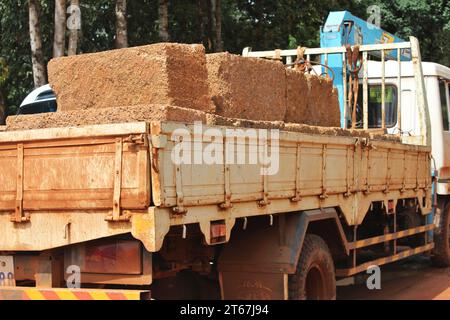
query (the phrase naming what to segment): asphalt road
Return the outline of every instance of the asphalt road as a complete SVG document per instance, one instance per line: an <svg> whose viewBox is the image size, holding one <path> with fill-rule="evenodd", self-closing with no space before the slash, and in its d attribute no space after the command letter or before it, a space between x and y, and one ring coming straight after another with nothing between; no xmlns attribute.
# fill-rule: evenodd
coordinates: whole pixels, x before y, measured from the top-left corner
<svg viewBox="0 0 450 320"><path fill-rule="evenodd" d="M359 300L363 299L376 300L450 300L450 268L434 268L428 258L419 256L400 263L396 263L385 266L381 268L381 290L368 290L366 283L368 275L360 275L351 279L345 279L349 282L353 281L355 284L338 286L337 295L337 299L352 300Z"/></svg>

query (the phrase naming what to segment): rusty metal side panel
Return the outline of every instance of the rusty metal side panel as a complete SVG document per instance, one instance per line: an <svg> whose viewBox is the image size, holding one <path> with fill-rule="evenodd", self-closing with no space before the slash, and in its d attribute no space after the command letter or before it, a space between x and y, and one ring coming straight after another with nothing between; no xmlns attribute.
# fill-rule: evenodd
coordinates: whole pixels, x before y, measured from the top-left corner
<svg viewBox="0 0 450 320"><path fill-rule="evenodd" d="M150 177L150 162L148 136L148 128L146 123L132 123L128 124L104 125L75 128L47 129L0 133L0 250L9 251L39 251L131 232L130 215L145 215L150 205L151 196ZM119 203L119 208L114 208L115 203ZM117 148L119 139L121 148Z"/></svg>
<svg viewBox="0 0 450 320"><path fill-rule="evenodd" d="M116 153L115 139L110 137L98 138L86 138L68 139L37 142L27 140L23 144L23 211L51 210L113 209L114 178ZM148 207L150 200L149 165L148 148L143 139L147 136L132 135L126 138L142 139L141 141L125 140L123 144L121 168L122 177L120 190L121 204L122 209L144 209ZM16 206L18 161L18 144L1 144L0 149L0 164L2 171L0 178L0 211L13 212Z"/></svg>

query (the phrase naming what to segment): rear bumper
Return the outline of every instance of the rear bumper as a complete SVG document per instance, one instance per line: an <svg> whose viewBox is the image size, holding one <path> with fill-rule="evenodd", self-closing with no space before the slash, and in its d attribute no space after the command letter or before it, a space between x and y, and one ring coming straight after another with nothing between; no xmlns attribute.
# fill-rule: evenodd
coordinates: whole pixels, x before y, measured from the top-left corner
<svg viewBox="0 0 450 320"><path fill-rule="evenodd" d="M54 288L41 288L19 287L0 287L0 300L150 300L150 291L126 290L115 290L93 289L76 289Z"/></svg>

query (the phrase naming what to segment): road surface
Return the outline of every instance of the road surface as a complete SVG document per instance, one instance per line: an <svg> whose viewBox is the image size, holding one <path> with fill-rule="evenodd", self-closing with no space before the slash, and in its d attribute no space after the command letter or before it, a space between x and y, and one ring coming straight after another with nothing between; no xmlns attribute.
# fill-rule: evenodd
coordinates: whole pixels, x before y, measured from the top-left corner
<svg viewBox="0 0 450 320"><path fill-rule="evenodd" d="M366 280L369 275L363 275L347 280L353 281L357 284L338 286L337 299L360 300L360 299L383 300L450 300L450 268L434 268L428 258L418 256L404 262L388 265L381 268L381 290L369 290L366 284Z"/></svg>

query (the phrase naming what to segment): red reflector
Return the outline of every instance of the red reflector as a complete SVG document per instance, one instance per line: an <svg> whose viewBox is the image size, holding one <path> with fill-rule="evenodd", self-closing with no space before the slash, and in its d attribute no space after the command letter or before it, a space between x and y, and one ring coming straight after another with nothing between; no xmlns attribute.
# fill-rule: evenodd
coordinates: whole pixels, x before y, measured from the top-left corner
<svg viewBox="0 0 450 320"><path fill-rule="evenodd" d="M390 213L394 213L395 205L394 207L394 202L393 200L389 200L388 203L388 212Z"/></svg>
<svg viewBox="0 0 450 320"><path fill-rule="evenodd" d="M210 231L211 243L218 243L225 242L226 238L226 225L224 220L220 220L222 221L217 221L211 222L210 229Z"/></svg>

